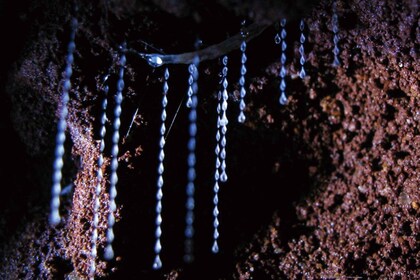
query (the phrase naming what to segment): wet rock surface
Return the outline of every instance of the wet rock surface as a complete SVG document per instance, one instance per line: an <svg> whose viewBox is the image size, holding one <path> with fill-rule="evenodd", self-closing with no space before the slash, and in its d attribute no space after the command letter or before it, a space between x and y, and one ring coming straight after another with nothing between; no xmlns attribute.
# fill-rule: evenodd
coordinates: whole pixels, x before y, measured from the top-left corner
<svg viewBox="0 0 420 280"><path fill-rule="evenodd" d="M41 1L22 7L2 3L1 11L23 36L9 43L1 71L2 109L1 127L7 136L5 156L9 163L0 175L8 194L1 197L0 240L1 246L0 279L86 279L89 269L96 167L99 148L99 116L104 76L110 73L110 93L115 92L118 64L118 47L125 39L130 49L145 52L177 53L191 51L198 35L203 41L203 48L222 41L238 32L244 14L255 21L271 19L275 11L288 7L292 12L288 21L287 107L279 105L280 47L273 42L278 28L272 26L248 44L246 124L237 124L239 85L240 51L231 52L229 60L230 103L227 152L229 181L220 188L220 255L211 255L212 195L218 83L221 66L220 61L205 61L200 66L198 121L195 262L189 265L182 263L185 199L188 111L183 106L177 111L187 89L188 70L182 65L170 66L168 118L175 121L167 138L163 213L162 258L165 266L161 272L151 270L153 258L155 193L163 67L154 69L133 54L128 53L122 118L115 249L116 259L107 263L102 258L108 211L108 183L102 185L99 225L98 279L196 279L205 275L212 279L326 279L347 277L413 279L419 274L419 158L420 154L419 37L418 1L337 1L341 66L333 67L332 4L327 0L303 11L308 2L273 4L272 11L254 1L241 5L230 1L204 2L138 1L101 1L97 3L78 3L78 13L66 2ZM70 100L63 185L72 186L68 194L61 196L63 223L53 228L47 224L56 122L71 14L79 19ZM299 20L303 12L306 25L306 79L299 79ZM109 170L110 138L106 138L104 174ZM110 108L108 130L112 125L112 112ZM4 29L4 35L11 35L13 31Z"/></svg>

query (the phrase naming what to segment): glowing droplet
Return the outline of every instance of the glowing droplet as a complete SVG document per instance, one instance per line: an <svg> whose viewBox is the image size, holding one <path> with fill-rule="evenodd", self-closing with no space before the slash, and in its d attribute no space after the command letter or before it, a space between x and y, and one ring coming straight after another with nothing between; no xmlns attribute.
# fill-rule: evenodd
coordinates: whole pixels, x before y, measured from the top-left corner
<svg viewBox="0 0 420 280"><path fill-rule="evenodd" d="M279 34L276 34L274 40L275 38L275 44L280 44L281 42L281 38Z"/></svg>
<svg viewBox="0 0 420 280"><path fill-rule="evenodd" d="M285 94L283 93L285 92L282 92L280 97L279 102L281 105L287 105L288 101L288 100Z"/></svg>
<svg viewBox="0 0 420 280"><path fill-rule="evenodd" d="M67 117L68 113L67 104L69 100L69 92L71 87L71 83L70 81L72 73L73 54L75 49L75 44L74 40L78 22L76 18L72 18L70 37L68 45L68 50L66 58L66 65L64 75L63 90L61 100L61 109L57 129L55 153L55 157L53 165L52 188L51 210L49 218L50 225L57 225L61 219L59 211L60 201L61 185L63 161L64 149L64 144L66 137L65 132L67 125Z"/></svg>
<svg viewBox="0 0 420 280"><path fill-rule="evenodd" d="M154 261L153 264L153 269L155 269L156 270L161 268L162 267L162 263L160 257L158 256L156 256Z"/></svg>
<svg viewBox="0 0 420 280"><path fill-rule="evenodd" d="M114 257L114 252L111 246L112 245L108 245L105 247L104 254L104 258L107 260L112 260Z"/></svg>
<svg viewBox="0 0 420 280"><path fill-rule="evenodd" d="M149 65L153 67L158 67L162 65L163 65L163 61L161 55L157 54L145 54L141 56L144 58L145 58Z"/></svg>

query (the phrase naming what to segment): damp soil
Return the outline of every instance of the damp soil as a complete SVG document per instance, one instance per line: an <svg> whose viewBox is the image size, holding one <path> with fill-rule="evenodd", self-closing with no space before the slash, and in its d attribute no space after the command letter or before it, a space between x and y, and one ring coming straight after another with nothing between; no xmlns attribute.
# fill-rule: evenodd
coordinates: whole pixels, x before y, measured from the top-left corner
<svg viewBox="0 0 420 280"><path fill-rule="evenodd" d="M115 92L120 44L125 40L130 49L141 52L179 53L191 51L198 36L203 42L202 48L218 43L237 33L244 17L248 22L274 22L287 15L287 107L279 104L280 47L273 42L278 27L275 23L247 45L247 121L243 124L238 124L240 50L229 53L229 93L227 147L228 182L220 186L220 254L211 254L217 94L220 88L221 61L205 61L200 64L199 88L194 263L183 263L186 177L187 168L188 112L184 105L188 76L187 65L170 65L168 119L173 123L166 139L163 207L162 270L152 271L155 224L156 189L163 67L153 68L132 52L127 54L118 175L118 189L114 247L116 258L106 263L103 258L108 211L108 181L103 182L100 197L97 279L274 279L414 279L420 275L419 234L420 177L419 12L416 0L337 1L339 28L340 66L333 67L332 3L328 1L313 3L309 1L247 1L127 1L76 1L76 5L61 1L10 3L0 2L3 38L8 38L2 55L0 124L4 135L3 158L6 163L0 171L3 193L0 197L0 279L87 279L89 270L94 196L99 148L100 109L103 98L103 78L109 74L110 93ZM63 185L67 191L61 198L62 222L54 228L48 224L48 217L55 135L71 16L79 20L70 98ZM299 79L299 23L302 16L305 20L306 78ZM107 135L104 172L108 180L111 138ZM107 130L111 131L114 100L109 97Z"/></svg>

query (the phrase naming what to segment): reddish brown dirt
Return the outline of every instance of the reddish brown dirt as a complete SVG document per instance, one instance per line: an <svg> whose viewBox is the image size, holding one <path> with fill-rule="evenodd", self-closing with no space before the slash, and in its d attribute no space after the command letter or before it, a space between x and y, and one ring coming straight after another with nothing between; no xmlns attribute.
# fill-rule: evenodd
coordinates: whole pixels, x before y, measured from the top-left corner
<svg viewBox="0 0 420 280"><path fill-rule="evenodd" d="M163 271L152 271L157 147L159 129L162 68L152 69L141 59L128 54L121 130L123 141L121 146L115 236L116 260L106 263L102 258L107 215L107 182L102 185L100 212L98 278L110 279L229 279L343 279L354 277L373 279L415 279L420 273L419 239L420 167L419 24L418 2L414 0L396 1L337 1L340 31L340 67L332 67L331 1L324 1L306 10L305 19L309 32L305 49L308 59L305 65L308 75L304 80L299 79L298 23L306 1L291 1L284 5L276 3L269 7L255 1L239 4L228 1L207 2L155 1L101 1L97 4L79 4L77 15L80 23L76 39L77 48L69 113L67 150L63 185L74 184L73 191L62 197L63 222L54 229L47 224L56 115L72 8L64 2L42 1L22 7L6 4L0 5L4 27L13 24L22 35L21 39L11 41L1 69L2 101L4 108L0 123L7 136L6 160L10 163L0 174L9 194L0 197L0 279L86 279L88 271L96 161L98 155L99 113L103 75L111 73L110 92L114 92L118 44L125 40L132 49L149 52L155 47L171 54L190 50L198 34L205 46L216 43L237 32L241 19L247 14L254 21L267 21L288 9L288 106L279 106L279 47L274 44L275 27L269 28L248 45L248 69L247 122L243 125L236 124L238 84L239 52L230 54L229 80L232 92L229 108L228 151L229 182L222 186L220 195L221 253L216 256L210 254L214 144L219 61L201 63L197 158L196 261L188 266L182 262L184 209L186 173L187 111L182 106L167 140L167 159L165 172L163 242ZM186 90L187 73L184 66L171 66L169 117L173 118ZM133 114L138 107L139 112L130 131L126 136ZM103 171L108 172L110 138ZM11 37L12 30L4 30L5 37ZM112 120L112 109L107 116Z"/></svg>

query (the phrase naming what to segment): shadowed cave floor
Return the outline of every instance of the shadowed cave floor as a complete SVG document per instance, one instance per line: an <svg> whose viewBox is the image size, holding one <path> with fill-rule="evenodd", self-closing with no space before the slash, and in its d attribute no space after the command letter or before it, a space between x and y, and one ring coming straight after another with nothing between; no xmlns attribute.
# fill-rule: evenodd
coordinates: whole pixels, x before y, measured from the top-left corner
<svg viewBox="0 0 420 280"><path fill-rule="evenodd" d="M212 221L212 197L217 95L221 63L217 60L200 63L198 122L195 261L188 266L182 262L188 127L187 110L182 106L167 137L163 210L163 270L151 270L153 260L155 192L163 67L152 69L142 60L128 53L123 104L117 205L119 209L115 233L116 260L108 263L99 258L97 279L227 279L345 279L350 276L365 279L414 279L420 274L419 263L420 102L419 89L419 24L418 1L337 1L340 41L340 67L332 67L331 1L322 1L309 8L307 1L279 2L263 5L258 0L237 4L233 1L106 1L78 4L79 28L76 37L76 52L69 113L63 185L74 183L73 191L62 197L63 222L54 229L47 224L57 109L72 7L64 1L41 1L24 5L1 2L2 35L9 40L1 68L1 126L5 140L4 159L7 164L0 172L3 194L0 198L0 279L86 279L88 271L96 160L98 155L99 115L103 75L116 72L117 46L125 39L130 48L146 52L153 51L151 45L169 54L190 51L198 35L206 46L217 43L238 32L244 15L257 22L271 21L285 14L289 17L287 28L287 90L289 105L278 105L279 90L280 48L274 43L275 25L248 43L246 124L236 123L240 51L230 52L228 76L230 90L227 159L229 181L220 188L220 255L211 255ZM185 64L170 66L168 119L172 120L185 93L188 78ZM306 25L306 79L299 79L298 26L302 12ZM107 185L103 185L100 211L99 256L103 250L107 211ZM110 93L114 93L115 75L110 76ZM138 113L130 132L126 135L136 108ZM105 153L109 165L109 144Z"/></svg>

